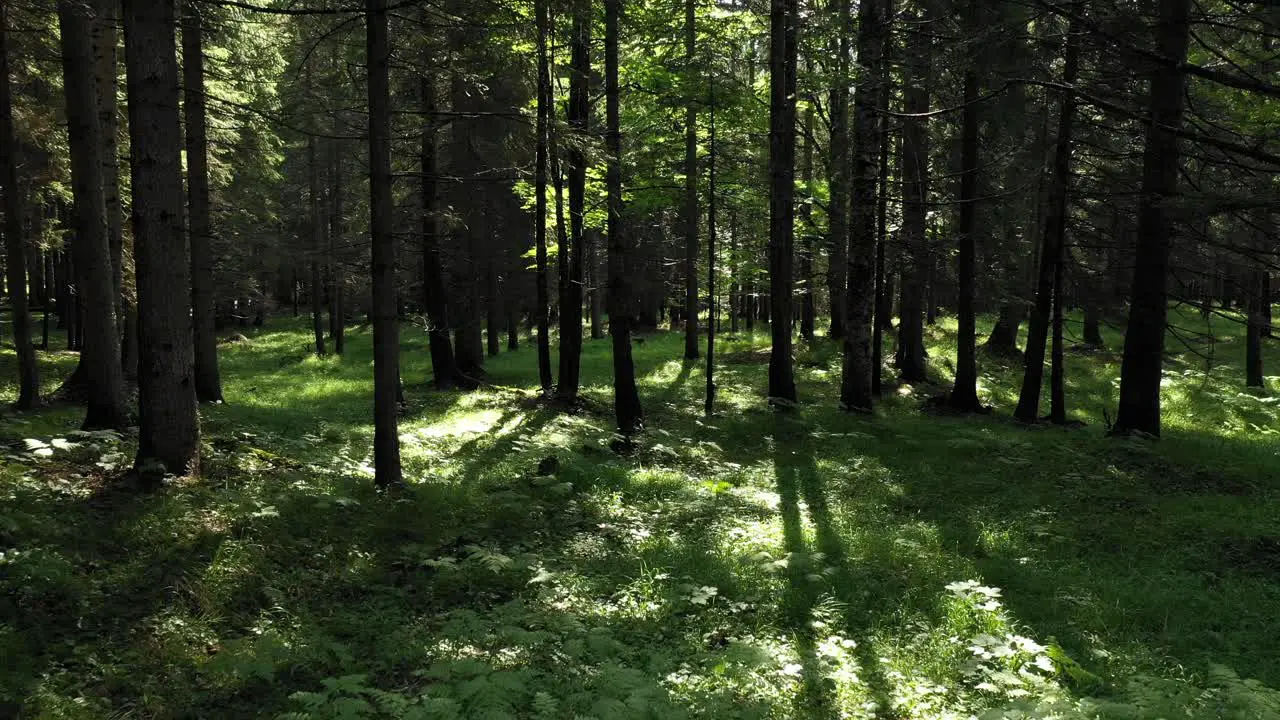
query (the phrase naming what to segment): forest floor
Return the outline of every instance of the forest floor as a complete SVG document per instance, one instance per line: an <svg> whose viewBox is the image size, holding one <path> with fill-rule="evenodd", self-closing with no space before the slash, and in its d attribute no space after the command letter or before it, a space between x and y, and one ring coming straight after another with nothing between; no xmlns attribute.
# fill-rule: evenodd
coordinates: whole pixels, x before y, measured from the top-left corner
<svg viewBox="0 0 1280 720"><path fill-rule="evenodd" d="M983 356L981 386L994 414L963 418L930 412L925 401L942 386L894 387L874 418L852 417L835 408L840 358L830 343L798 351L799 409L776 414L764 402L767 334L728 336L721 345L718 413L702 417L703 363L683 364L678 334L651 335L635 347L647 428L633 457L611 453L609 342L588 340L584 354L586 412L566 416L537 403L535 355L527 345L489 360L490 388L468 394L431 392L424 333L406 326L403 367L408 401L401 427L407 490L379 495L370 476L371 352L368 328L351 328L347 357L316 359L302 323L282 319L220 349L227 404L204 408L204 476L140 494L113 482L131 461L134 438L76 432L80 411L65 407L0 420L0 716L30 718L655 718L1280 717L1280 393L1244 392L1240 328L1186 312L1176 322L1216 335L1207 374L1208 343L1172 341L1165 382L1166 433L1162 441L1105 438L1103 410L1116 402L1120 339L1109 333L1107 350L1069 353L1067 397L1078 427L1025 427L1011 420L1021 365ZM954 321L929 328L933 369L948 377ZM70 370L74 355L42 353L50 389ZM0 378L14 378L12 350L0 355ZM1280 350L1271 343L1266 368L1280 367Z"/></svg>

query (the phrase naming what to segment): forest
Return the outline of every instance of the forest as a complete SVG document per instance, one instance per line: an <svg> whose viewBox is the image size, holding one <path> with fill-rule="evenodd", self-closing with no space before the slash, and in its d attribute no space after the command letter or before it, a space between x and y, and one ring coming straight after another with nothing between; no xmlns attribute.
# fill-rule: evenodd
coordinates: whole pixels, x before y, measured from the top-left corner
<svg viewBox="0 0 1280 720"><path fill-rule="evenodd" d="M1273 329L1280 272L1280 3L1253 0L0 0L0 718L548 719L1280 720L1280 344Z"/></svg>

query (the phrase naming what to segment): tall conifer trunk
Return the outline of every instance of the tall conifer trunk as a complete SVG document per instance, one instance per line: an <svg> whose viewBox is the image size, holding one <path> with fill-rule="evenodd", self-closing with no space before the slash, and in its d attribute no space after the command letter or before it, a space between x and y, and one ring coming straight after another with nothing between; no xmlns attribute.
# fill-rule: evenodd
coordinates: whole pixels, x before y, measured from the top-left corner
<svg viewBox="0 0 1280 720"><path fill-rule="evenodd" d="M605 14L606 149L607 229L609 240L608 267L609 330L612 341L615 415L619 431L628 439L642 427L643 415L636 384L631 342L633 306L629 278L629 261L631 241L624 224L622 186L622 141L620 125L619 67L619 24L623 0L604 0Z"/></svg>
<svg viewBox="0 0 1280 720"><path fill-rule="evenodd" d="M560 355L558 395L562 403L571 404L576 401L579 389L581 356L583 341L583 305L585 278L585 215L587 159L582 147L588 128L590 104L589 94L591 17L589 0L574 0L570 43L570 81L568 111L568 124L574 138L568 149L568 170L569 220L568 253L569 275L562 302L560 321Z"/></svg>
<svg viewBox="0 0 1280 720"><path fill-rule="evenodd" d="M139 320L139 394L140 426L136 468L150 476L160 468L173 475L198 472L200 429L194 382L194 354L190 306L190 264L184 235L181 164L182 146L179 111L179 77L176 56L176 16L174 0L124 0L124 19L132 181L132 203Z"/></svg>
<svg viewBox="0 0 1280 720"><path fill-rule="evenodd" d="M685 144L684 167L685 177L683 219L685 239L684 273L685 287L684 309L685 359L691 360L699 358L697 257L699 239L698 234L699 210L698 205L697 136L697 112L694 87L695 74L694 70L696 46L696 0L685 0L684 50L685 68L683 76L685 99Z"/></svg>
<svg viewBox="0 0 1280 720"><path fill-rule="evenodd" d="M1167 315L1167 278L1173 226L1169 205L1177 196L1179 149L1177 132L1182 126L1184 86L1184 73L1181 67L1188 54L1190 0L1160 0L1158 21L1155 28L1157 52L1171 63L1156 63L1151 71L1148 106L1148 123L1138 210L1138 224L1129 312L1122 365L1119 408L1113 432L1124 433L1136 431L1158 436L1161 429L1160 389Z"/></svg>
<svg viewBox="0 0 1280 720"><path fill-rule="evenodd" d="M28 281L26 269L26 250L22 232L23 202L18 177L17 141L14 128L8 50L8 0L0 0L0 182L3 199L7 286L13 321L13 339L18 361L19 396L16 405L19 410L29 410L39 405L39 369L31 335L31 320L29 312ZM49 300L45 297L46 317Z"/></svg>
<svg viewBox="0 0 1280 720"><path fill-rule="evenodd" d="M1027 347L1024 356L1024 375L1015 417L1024 422L1038 421L1044 368L1045 344L1050 327L1050 313L1053 308L1057 281L1061 274L1059 267L1063 254L1070 189L1071 154L1075 101L1069 90L1062 93L1048 213L1039 253L1040 257L1035 303L1029 319ZM1075 34L1077 29L1074 25L1068 29L1062 85L1069 87L1074 85L1078 73L1079 57L1078 44Z"/></svg>
<svg viewBox="0 0 1280 720"><path fill-rule="evenodd" d="M384 487L401 484L402 480L398 433L398 402L400 393L399 340L396 276L396 243L393 225L393 213L391 151L391 106L389 72L391 49L388 33L387 0L366 0L366 36L369 122L370 211L374 369L374 452L375 484Z"/></svg>
<svg viewBox="0 0 1280 720"><path fill-rule="evenodd" d="M195 354L195 392L200 402L222 402L222 394L217 355L217 343L214 325L213 231L210 214L207 129L204 88L203 29L199 9L189 0L183 9L182 41L188 197L192 311Z"/></svg>
<svg viewBox="0 0 1280 720"><path fill-rule="evenodd" d="M770 142L769 147L770 213L769 265L771 294L770 311L772 346L769 367L768 397L790 402L797 401L792 358L794 220L795 216L794 198L796 140L796 92L798 16L797 0L771 0L770 55Z"/></svg>
<svg viewBox="0 0 1280 720"><path fill-rule="evenodd" d="M852 180L844 352L841 387L841 406L850 411L869 412L873 409L872 326L875 297L874 266L876 230L876 187L878 178L879 138L875 105L880 98L879 85L880 81L879 64L883 59L885 21L883 0L867 0L860 5L857 48L859 65L864 69L855 88L854 100Z"/></svg>

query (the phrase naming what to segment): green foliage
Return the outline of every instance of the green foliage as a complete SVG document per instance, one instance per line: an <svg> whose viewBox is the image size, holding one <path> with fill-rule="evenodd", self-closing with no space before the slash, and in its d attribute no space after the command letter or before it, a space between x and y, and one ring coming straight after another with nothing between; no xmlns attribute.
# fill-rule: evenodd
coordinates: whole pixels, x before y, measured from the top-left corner
<svg viewBox="0 0 1280 720"><path fill-rule="evenodd" d="M1042 718L1128 720L1182 717L1242 720L1276 717L1280 595L1269 573L1277 555L1276 447L1253 427L1270 427L1270 396L1237 394L1239 367L1177 357L1166 390L1171 431L1159 444L1103 438L1101 409L1113 394L1118 358L1104 353L1069 355L1070 399L1090 426L1075 430L1020 427L996 417L948 418L919 412L929 386L899 388L873 420L844 415L825 400L840 357L821 345L800 358L801 405L781 417L766 408L760 336L728 335L720 369L722 414L702 418L700 372L676 360L681 338L659 334L635 349L650 425L635 456L613 456L608 412L559 415L532 402L534 354L526 350L490 359L493 388L468 394L429 392L412 379L426 377L430 362L420 330L405 329L407 399L401 426L408 490L381 496L369 480L369 334L355 329L346 358L297 358L310 330L286 323L222 351L228 404L203 408L205 476L141 495L116 480L134 452L132 435L78 434L74 407L8 417L0 425L6 449L0 482L0 693L32 717L605 718ZM588 343L583 363L587 406L606 408L611 393L608 343ZM1002 408L1016 388L1017 369L988 365L983 391ZM947 325L931 333L933 361L941 368L952 340ZM1219 347L1236 342L1224 324Z"/></svg>

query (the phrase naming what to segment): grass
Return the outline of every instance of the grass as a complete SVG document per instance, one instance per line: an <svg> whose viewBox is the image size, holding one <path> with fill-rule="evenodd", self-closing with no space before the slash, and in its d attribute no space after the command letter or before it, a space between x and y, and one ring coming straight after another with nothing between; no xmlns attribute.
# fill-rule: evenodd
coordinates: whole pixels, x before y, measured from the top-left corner
<svg viewBox="0 0 1280 720"><path fill-rule="evenodd" d="M1159 442L1105 438L1103 409L1114 405L1119 362L1116 350L1068 355L1068 403L1083 428L1023 427L1009 420L1021 372L1007 361L982 357L982 393L997 411L982 417L938 416L921 408L938 386L893 388L874 419L848 416L834 407L840 357L827 343L798 352L799 409L778 415L763 402L768 336L739 334L721 344L719 414L701 416L702 366L681 363L681 337L658 333L635 347L648 428L635 457L611 453L608 341L588 341L582 361L588 412L563 416L535 402L535 354L527 347L489 359L490 388L467 394L429 391L429 360L421 330L406 327L403 360L408 402L401 427L408 490L382 496L370 480L371 352L368 330L351 329L347 357L313 358L303 325L281 320L221 350L227 404L203 409L204 475L140 496L111 481L132 456L133 437L75 435L79 412L66 407L0 419L0 441L7 443L0 493L0 716L47 718L319 717L612 718L1280 717L1280 447L1275 394L1243 391L1243 343L1232 323L1180 313L1178 325L1212 325L1214 365L1176 343L1166 368L1166 437ZM934 372L947 376L955 324L945 320L928 331ZM50 387L75 358L56 352L41 355ZM0 378L14 378L12 350L0 356ZM1280 363L1274 343L1266 367Z"/></svg>

